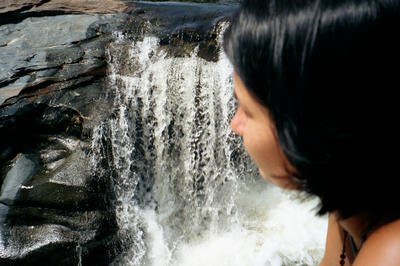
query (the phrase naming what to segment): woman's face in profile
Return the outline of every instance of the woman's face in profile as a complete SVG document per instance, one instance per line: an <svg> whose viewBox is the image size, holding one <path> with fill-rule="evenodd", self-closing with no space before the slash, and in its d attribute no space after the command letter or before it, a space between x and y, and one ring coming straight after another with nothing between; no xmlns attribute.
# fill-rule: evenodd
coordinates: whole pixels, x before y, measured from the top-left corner
<svg viewBox="0 0 400 266"><path fill-rule="evenodd" d="M243 137L244 144L246 149L259 168L259 172L264 179L280 187L288 189L296 189L296 182L291 178L286 169L292 170L290 164L284 155L279 145L276 137L274 133L274 127L268 113L268 109L256 100L254 96L247 89L238 75L234 71L233 75L235 95L238 101L238 108L235 115L230 122L231 127L233 131Z"/></svg>

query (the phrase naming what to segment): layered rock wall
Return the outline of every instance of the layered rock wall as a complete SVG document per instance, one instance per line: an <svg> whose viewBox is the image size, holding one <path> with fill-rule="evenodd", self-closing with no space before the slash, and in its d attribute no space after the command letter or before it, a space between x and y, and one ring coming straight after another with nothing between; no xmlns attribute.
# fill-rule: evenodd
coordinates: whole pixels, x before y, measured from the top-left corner
<svg viewBox="0 0 400 266"><path fill-rule="evenodd" d="M88 164L92 127L107 113L101 109L107 102L104 78L106 71L105 48L112 38L112 32L118 30L127 15L116 13L123 4L116 2L106 1L111 9L106 9L94 1L86 1L85 9L75 1L2 1L0 7L0 140L0 182L1 186L0 201L0 265L77 265L81 263L88 265L108 265L118 253L117 227L112 201L112 184L107 175L100 175Z"/></svg>

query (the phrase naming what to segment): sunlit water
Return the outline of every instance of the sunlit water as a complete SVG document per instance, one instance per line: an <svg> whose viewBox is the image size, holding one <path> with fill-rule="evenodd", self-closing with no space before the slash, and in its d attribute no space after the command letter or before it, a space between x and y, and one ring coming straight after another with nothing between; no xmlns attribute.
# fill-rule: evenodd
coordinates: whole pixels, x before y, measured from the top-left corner
<svg viewBox="0 0 400 266"><path fill-rule="evenodd" d="M218 62L209 62L196 56L196 50L191 56L183 58L170 57L160 48L156 37L145 37L141 40L131 41L116 33L116 40L108 51L110 71L110 96L114 97L110 105L114 115L95 129L93 141L93 165L99 168L105 138L110 142L112 154L112 164L115 169L113 179L116 196L116 211L119 228L119 235L126 249L120 257L114 261L113 265L149 265L153 266L172 265L192 266L202 265L213 266L317 265L323 253L326 228L326 218L316 218L313 212L318 200L312 199L300 203L295 193L287 193L264 182L242 147L240 138L234 135L229 127L229 120L235 108L231 77L232 67L222 52Z"/></svg>

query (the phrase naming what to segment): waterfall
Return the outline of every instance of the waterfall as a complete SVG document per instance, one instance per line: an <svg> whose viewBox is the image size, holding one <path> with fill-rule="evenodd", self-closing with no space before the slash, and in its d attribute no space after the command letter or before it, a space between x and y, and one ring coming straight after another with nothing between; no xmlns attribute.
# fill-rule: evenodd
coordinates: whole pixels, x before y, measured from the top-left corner
<svg viewBox="0 0 400 266"><path fill-rule="evenodd" d="M318 204L316 199L299 202L295 193L285 192L266 183L259 177L257 169L245 152L240 138L230 130L229 121L235 109L231 76L232 68L222 51L218 62L209 62L197 56L196 49L188 57L172 57L160 47L157 37L144 37L135 41L115 32L116 40L108 49L110 107L113 111L113 116L94 129L92 148L92 168L101 174L110 173L114 186L116 211L123 250L122 255L114 261L113 265L149 265L153 266L172 265L182 266L201 265L213 266L230 265L316 265L323 252L326 223L326 218L316 218L312 210Z"/></svg>

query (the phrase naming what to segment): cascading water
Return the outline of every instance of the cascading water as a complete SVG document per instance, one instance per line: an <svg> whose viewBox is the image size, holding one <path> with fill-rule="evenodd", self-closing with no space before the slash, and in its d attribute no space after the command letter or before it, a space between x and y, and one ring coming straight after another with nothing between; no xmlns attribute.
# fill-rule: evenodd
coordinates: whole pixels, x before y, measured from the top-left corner
<svg viewBox="0 0 400 266"><path fill-rule="evenodd" d="M108 51L110 70L110 89L113 100L113 116L95 129L93 140L93 166L96 171L102 171L104 156L110 156L108 167L112 167L119 233L125 252L115 261L114 265L180 265L184 266L199 265L253 265L316 265L323 252L326 223L326 219L314 217L312 210L318 201L312 199L302 203L291 200L293 193L284 192L265 183L258 175L257 170L244 151L240 139L229 129L229 120L235 108L231 76L232 68L222 52L218 62L209 62L197 56L195 50L189 57L172 57L160 48L158 38L145 36L142 40L131 41L116 32L116 40Z"/></svg>

